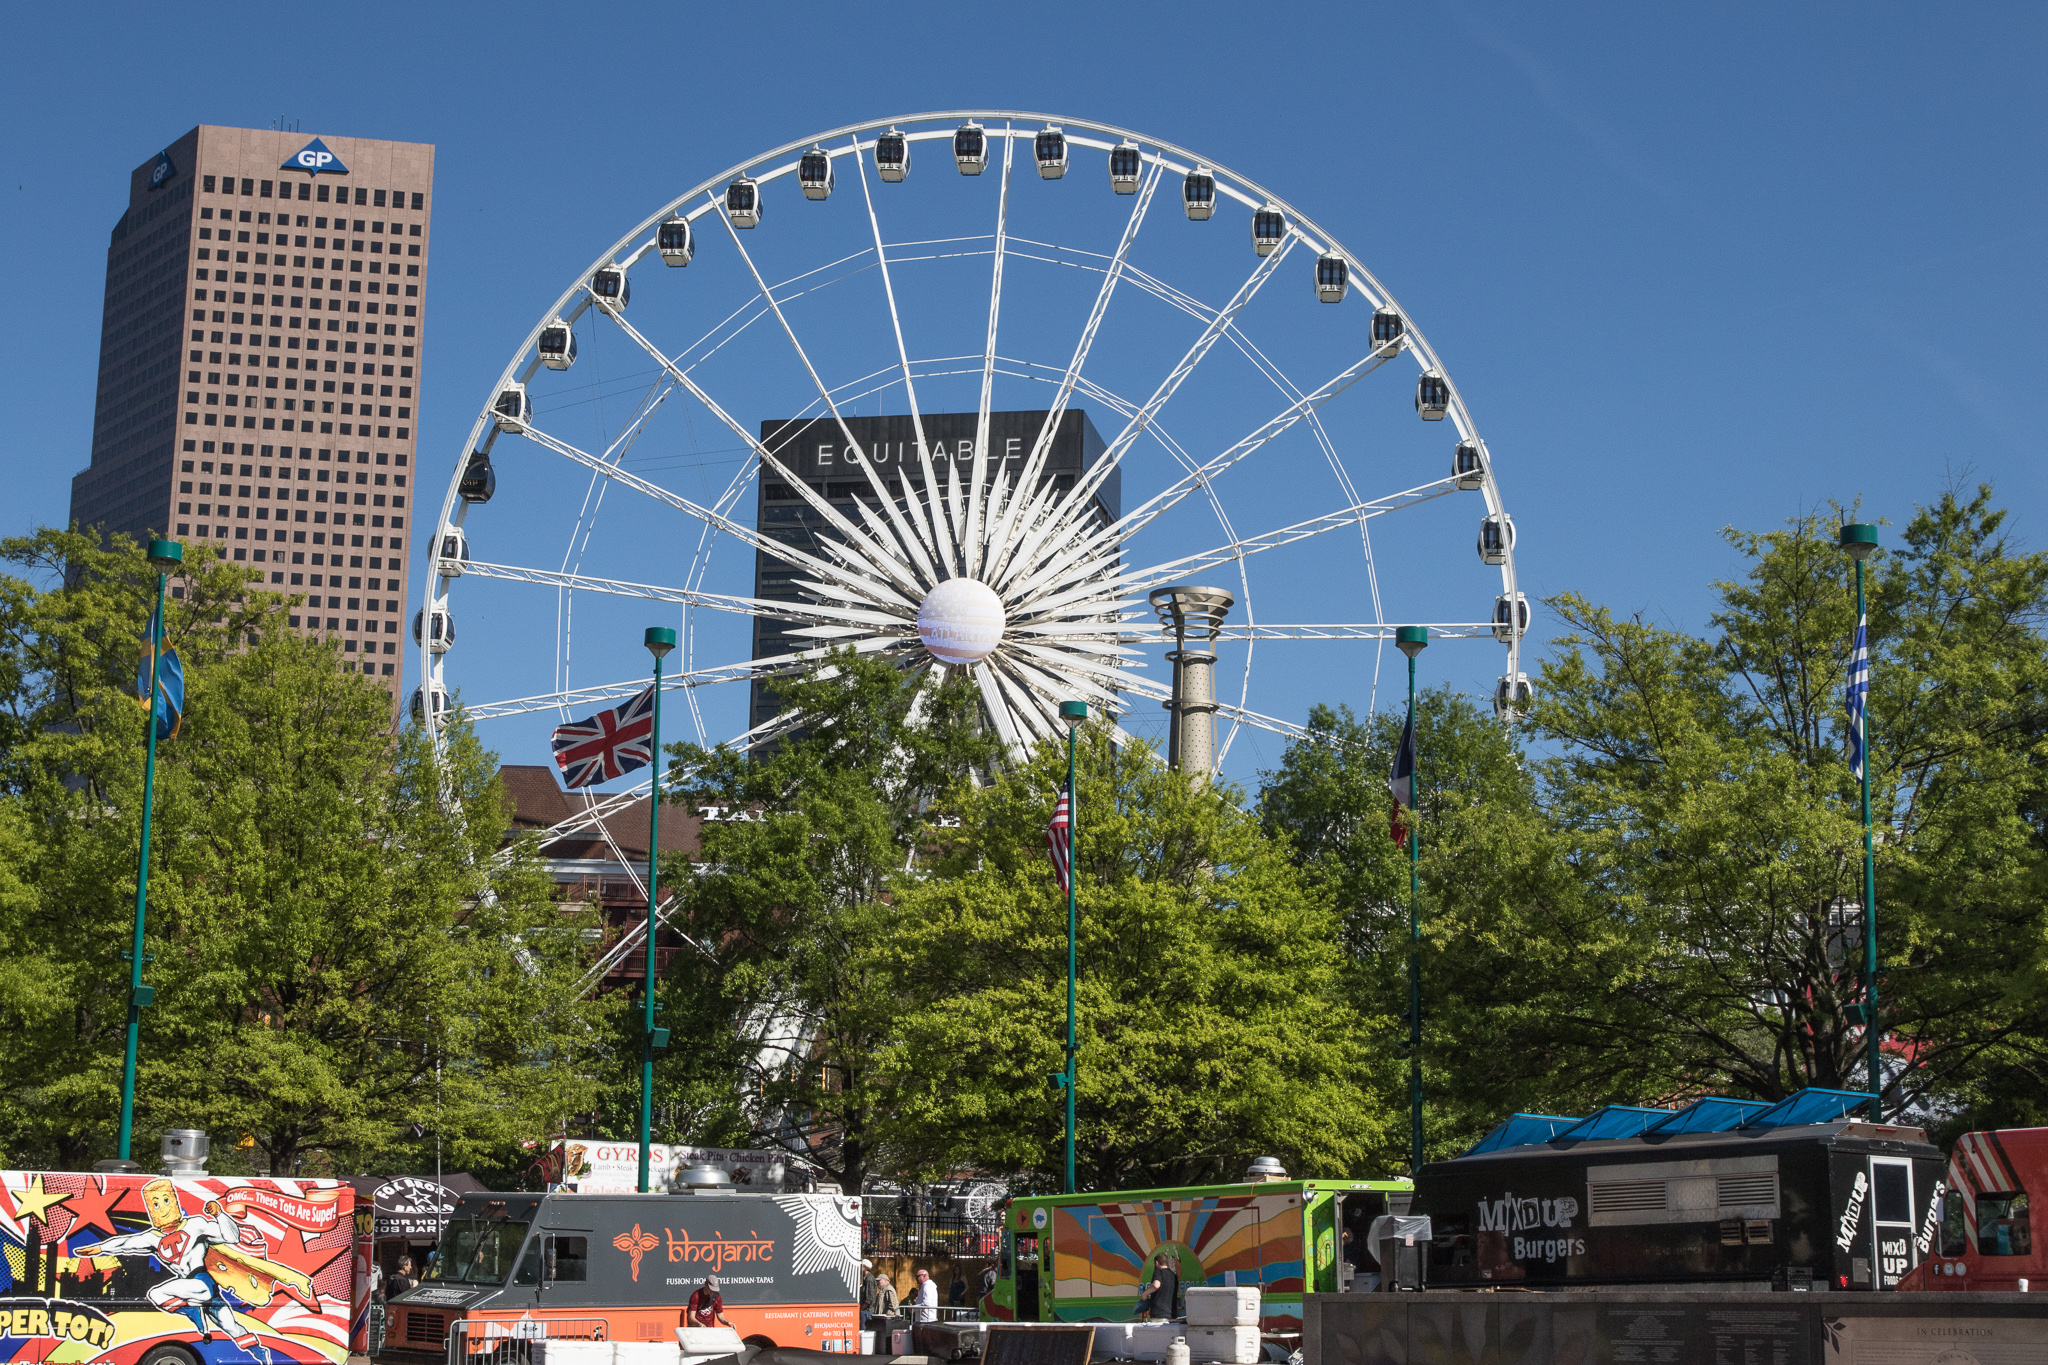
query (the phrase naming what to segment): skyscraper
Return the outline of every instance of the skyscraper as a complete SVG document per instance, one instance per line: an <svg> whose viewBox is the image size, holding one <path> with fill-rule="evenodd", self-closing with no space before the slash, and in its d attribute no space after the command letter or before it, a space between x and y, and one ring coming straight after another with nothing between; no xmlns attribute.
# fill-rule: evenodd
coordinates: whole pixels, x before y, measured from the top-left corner
<svg viewBox="0 0 2048 1365"><path fill-rule="evenodd" d="M109 248L91 465L73 478L73 521L145 539L154 534L217 547L230 561L261 570L268 589L307 596L291 625L339 643L345 665L401 685L406 549L416 492L415 435L423 357L424 293L432 208L433 145L200 125L132 171L128 209L113 228Z"/></svg>

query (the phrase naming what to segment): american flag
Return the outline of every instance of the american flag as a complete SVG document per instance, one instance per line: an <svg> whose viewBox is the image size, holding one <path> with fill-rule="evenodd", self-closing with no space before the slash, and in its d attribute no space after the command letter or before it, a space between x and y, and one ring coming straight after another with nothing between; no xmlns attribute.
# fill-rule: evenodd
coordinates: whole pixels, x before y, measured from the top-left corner
<svg viewBox="0 0 2048 1365"><path fill-rule="evenodd" d="M648 765L652 760L652 730L656 690L651 686L626 703L585 720L559 726L552 735L553 755L567 788L587 787Z"/></svg>
<svg viewBox="0 0 2048 1365"><path fill-rule="evenodd" d="M1860 779L1864 773L1867 721L1866 708L1870 677L1866 616L1859 618L1850 660L1846 702L1849 721L1850 762L1853 773Z"/></svg>
<svg viewBox="0 0 2048 1365"><path fill-rule="evenodd" d="M1070 795L1063 791L1060 795L1046 835L1056 878L1063 894L1070 893L1071 861L1071 818Z"/></svg>

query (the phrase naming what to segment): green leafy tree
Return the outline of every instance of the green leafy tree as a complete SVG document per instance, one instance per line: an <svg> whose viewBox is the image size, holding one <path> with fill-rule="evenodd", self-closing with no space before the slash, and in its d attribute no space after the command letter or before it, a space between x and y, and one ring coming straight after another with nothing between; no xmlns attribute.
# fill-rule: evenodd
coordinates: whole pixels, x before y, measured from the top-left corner
<svg viewBox="0 0 2048 1365"><path fill-rule="evenodd" d="M188 706L181 734L159 748L146 973L158 1000L144 1015L138 1083L138 1129L198 1125L231 1144L246 1134L270 1170L297 1171L315 1148L346 1170L405 1156L408 1125L431 1125L455 1160L507 1147L558 1111L588 1103L587 1059L600 1041L605 1005L573 1000L583 954L574 918L557 909L529 851L497 857L507 815L494 764L458 719L438 761L416 732L392 739L390 696L366 675L344 671L333 647L262 629L284 605L202 551L180 579L168 626L188 665ZM27 1045L0 1092L10 1149L76 1166L106 1151L118 1108L128 943L141 812L143 708L128 697L154 581L131 545L48 531L0 550L46 580L8 579L7 623L34 661L11 700L20 722L6 760L12 788L0 809L0 895L20 896L30 913L8 922L0 1005Z"/></svg>
<svg viewBox="0 0 2048 1365"><path fill-rule="evenodd" d="M1600 863L1597 893L1653 969L1617 984L1612 998L1654 1019L1673 1083L1775 1097L1804 1085L1862 1088L1863 1035L1846 1010L1861 999L1861 834L1855 782L1844 757L1843 679L1854 621L1853 566L1833 545L1834 518L1811 515L1769 534L1728 533L1752 566L1745 580L1723 583L1711 640L1624 619L1568 593L1549 604L1570 629L1545 673L1534 725L1561 750L1545 775L1552 819ZM1878 831L1883 1025L1893 1044L1886 1106L1968 1103L1987 1067L2039 1064L2042 1032L2041 742L2048 664L2038 626L2048 599L2048 559L2009 548L1986 488L1967 501L1952 493L1913 517L1898 549L1873 559L1873 804Z"/></svg>
<svg viewBox="0 0 2048 1365"><path fill-rule="evenodd" d="M718 805L739 818L704 823L697 863L667 869L678 921L708 952L686 950L673 958L662 998L677 1047L661 1060L656 1093L695 1122L677 1137L718 1138L745 1126L768 1140L798 1147L848 1189L859 1189L877 1160L893 1089L875 1061L900 1007L874 951L901 920L889 899L896 880L920 852L927 813L998 755L980 725L977 690L958 670L937 687L888 663L841 650L810 673L778 684L778 697L805 717L801 731L749 753L674 745L674 768L686 776L677 800L692 808ZM638 1071L638 1015L622 1026L617 1057ZM617 1076L614 1096L637 1095L637 1074Z"/></svg>
<svg viewBox="0 0 2048 1365"><path fill-rule="evenodd" d="M1332 1175L1360 1168L1381 1136L1388 1111L1369 1083L1363 1039L1388 1023L1357 1008L1340 992L1339 917L1328 894L1303 875L1228 789L1193 788L1142 746L1113 747L1103 726L1083 730L1078 761L1079 1052L1077 1179L1086 1188L1127 1188L1236 1178L1254 1156L1277 1153L1296 1171ZM895 1144L907 1168L936 1174L963 1163L994 1171L1026 1171L1037 1188L1057 1188L1063 1166L1064 1098L1047 1081L1063 1065L1067 911L1047 859L1044 834L1065 775L1065 746L1046 744L958 805L958 824L932 830L937 856L896 890L894 933L876 932L872 951L884 958L899 1013L880 1059L894 1089Z"/></svg>

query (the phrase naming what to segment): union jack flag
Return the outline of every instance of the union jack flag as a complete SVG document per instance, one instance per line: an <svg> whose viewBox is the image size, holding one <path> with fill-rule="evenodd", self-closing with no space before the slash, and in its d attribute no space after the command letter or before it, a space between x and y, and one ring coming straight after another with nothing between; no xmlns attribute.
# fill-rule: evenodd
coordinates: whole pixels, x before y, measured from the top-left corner
<svg viewBox="0 0 2048 1365"><path fill-rule="evenodd" d="M655 689L651 686L621 706L555 729L552 738L553 756L567 787L575 789L614 778L651 763Z"/></svg>
<svg viewBox="0 0 2048 1365"><path fill-rule="evenodd" d="M1071 871L1071 810L1069 793L1061 792L1047 832L1047 841L1057 881L1063 894L1068 894Z"/></svg>

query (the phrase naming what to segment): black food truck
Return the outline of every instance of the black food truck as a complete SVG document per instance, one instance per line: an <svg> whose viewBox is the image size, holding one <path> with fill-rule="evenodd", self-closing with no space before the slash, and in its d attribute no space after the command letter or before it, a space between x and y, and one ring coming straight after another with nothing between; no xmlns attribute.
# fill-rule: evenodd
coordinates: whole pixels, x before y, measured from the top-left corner
<svg viewBox="0 0 2048 1365"><path fill-rule="evenodd" d="M1460 1158L1425 1165L1417 1181L1414 1211L1433 1218L1427 1280L1435 1288L1573 1288L1592 1285L1747 1286L1840 1291L1892 1290L1928 1251L1945 1161L1919 1128L1865 1122L1849 1116L1868 1103L1868 1094L1812 1088L1776 1103L1709 1097L1677 1111L1614 1105L1584 1119L1517 1113Z"/></svg>
<svg viewBox="0 0 2048 1365"><path fill-rule="evenodd" d="M708 1276L717 1276L726 1319L751 1344L851 1353L856 1348L860 1244L860 1199L839 1194L738 1194L729 1187L668 1194L479 1193L461 1196L418 1287L389 1301L382 1361L424 1365L493 1355L505 1340L564 1338L675 1344L686 1302Z"/></svg>

